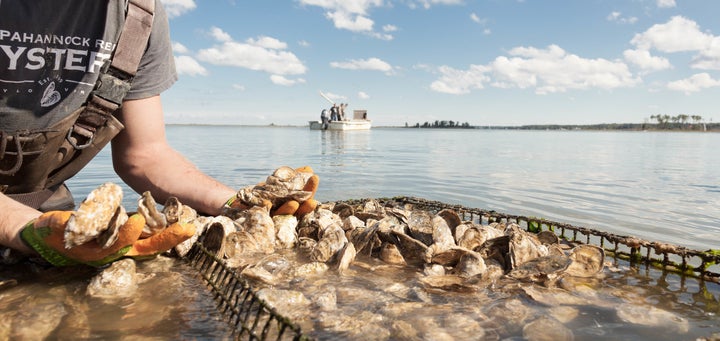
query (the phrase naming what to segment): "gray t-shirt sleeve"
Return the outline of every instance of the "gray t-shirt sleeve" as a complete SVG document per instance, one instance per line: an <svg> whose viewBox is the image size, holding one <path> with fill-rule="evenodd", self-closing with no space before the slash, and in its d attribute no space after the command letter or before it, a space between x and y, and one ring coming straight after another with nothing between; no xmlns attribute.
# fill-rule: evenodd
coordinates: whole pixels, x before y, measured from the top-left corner
<svg viewBox="0 0 720 341"><path fill-rule="evenodd" d="M171 87L178 79L177 72L176 72L169 31L168 17L160 1L156 0L153 26L146 51L142 58L130 90L124 99L141 99L151 97L159 94Z"/></svg>

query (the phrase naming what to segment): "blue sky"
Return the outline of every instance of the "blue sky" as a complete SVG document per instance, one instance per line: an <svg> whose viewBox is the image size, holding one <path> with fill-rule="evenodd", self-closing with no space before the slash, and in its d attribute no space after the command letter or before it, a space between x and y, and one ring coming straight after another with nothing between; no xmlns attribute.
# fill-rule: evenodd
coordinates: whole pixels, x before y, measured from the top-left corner
<svg viewBox="0 0 720 341"><path fill-rule="evenodd" d="M261 125L301 125L318 118L321 110L331 105L318 94L321 90L338 103L349 103L348 110L365 109L375 125L403 125L443 120L483 125L641 123L658 114L702 116L706 122L720 122L720 1L712 0L278 0L162 0L169 14L179 81L162 96L167 123L195 123Z"/></svg>

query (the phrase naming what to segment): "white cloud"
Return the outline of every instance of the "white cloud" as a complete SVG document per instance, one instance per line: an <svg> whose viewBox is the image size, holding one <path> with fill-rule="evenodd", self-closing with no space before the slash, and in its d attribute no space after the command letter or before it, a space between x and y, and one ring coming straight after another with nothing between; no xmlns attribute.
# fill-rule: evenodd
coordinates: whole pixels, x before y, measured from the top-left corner
<svg viewBox="0 0 720 341"><path fill-rule="evenodd" d="M675 0L657 0L656 2L658 7L661 8L672 8L676 7L676 3Z"/></svg>
<svg viewBox="0 0 720 341"><path fill-rule="evenodd" d="M486 26L488 21L489 20L485 18L481 18L475 13L470 13L470 18L473 22L477 23L482 26ZM491 34L491 30L489 28L485 27L482 32L485 35L489 35Z"/></svg>
<svg viewBox="0 0 720 341"><path fill-rule="evenodd" d="M179 75L199 76L204 76L208 74L207 70L202 66L193 58L189 56L176 56L175 58L176 70Z"/></svg>
<svg viewBox="0 0 720 341"><path fill-rule="evenodd" d="M332 21L336 28L347 30L354 32L367 34L374 37L387 40L392 40L392 36L387 34L380 34L373 31L374 21L368 17L368 11L373 7L378 7L383 5L383 0L299 0L300 4L320 7L326 10L325 17Z"/></svg>
<svg viewBox="0 0 720 341"><path fill-rule="evenodd" d="M232 87L237 90L242 92L246 90L246 87L244 85L238 84L233 84Z"/></svg>
<svg viewBox="0 0 720 341"><path fill-rule="evenodd" d="M692 76L688 78L676 81L670 82L667 84L667 88L671 90L680 91L689 94L693 92L697 92L702 90L702 89L720 86L720 80L713 79L709 74L705 73L700 73Z"/></svg>
<svg viewBox="0 0 720 341"><path fill-rule="evenodd" d="M696 69L713 70L720 70L720 36L715 36L712 40L698 55L694 57L691 66Z"/></svg>
<svg viewBox="0 0 720 341"><path fill-rule="evenodd" d="M357 93L357 97L361 99L368 99L371 97L368 94L362 91L361 91Z"/></svg>
<svg viewBox="0 0 720 341"><path fill-rule="evenodd" d="M626 17L622 16L621 12L614 11L605 18L609 21L611 21L626 24L632 24L638 21L638 17Z"/></svg>
<svg viewBox="0 0 720 341"><path fill-rule="evenodd" d="M663 57L652 56L649 51L645 50L634 50L628 49L623 52L623 55L626 61L637 66L642 69L648 71L654 71L668 69L672 67L668 59Z"/></svg>
<svg viewBox="0 0 720 341"><path fill-rule="evenodd" d="M510 57L499 56L491 64L495 81L493 85L500 87L513 87L524 88L532 86L536 88L536 93L541 94L560 92L564 92L570 89L582 89L595 88L610 89L622 87L628 87L636 85L640 80L633 77L626 64L618 61L611 61L604 59L586 59L573 54L569 54L557 45L551 45L546 49L517 47L509 51Z"/></svg>
<svg viewBox="0 0 720 341"><path fill-rule="evenodd" d="M232 41L232 37L227 33L221 29L217 27L212 27L210 30L210 35L216 40L220 42L227 42Z"/></svg>
<svg viewBox="0 0 720 341"><path fill-rule="evenodd" d="M217 65L231 66L245 68L252 70L268 72L274 75L303 74L306 72L307 68L293 53L286 51L287 44L274 38L270 37L262 36L255 39L248 39L247 43L235 42L228 34L217 28L212 28L211 33L221 44L213 47L200 50L197 55L197 58L202 61Z"/></svg>
<svg viewBox="0 0 720 341"><path fill-rule="evenodd" d="M274 84L278 85L287 86L291 86L297 84L303 83L307 82L303 79L301 78L294 79L290 79L280 75L271 75L270 79Z"/></svg>
<svg viewBox="0 0 720 341"><path fill-rule="evenodd" d="M713 40L712 36L701 32L697 23L681 16L674 16L666 24L655 24L643 33L637 34L632 38L631 43L641 49L649 50L651 47L663 52L671 52L696 51L704 49Z"/></svg>
<svg viewBox="0 0 720 341"><path fill-rule="evenodd" d="M182 44L178 42L173 42L172 44L172 48L173 52L181 54L185 54L189 53L189 50Z"/></svg>
<svg viewBox="0 0 720 341"><path fill-rule="evenodd" d="M484 87L483 83L487 82L491 79L485 74L490 70L488 67L480 65L471 65L468 70L459 70L446 66L439 67L438 70L442 75L439 79L431 83L430 88L435 91L443 93L454 94L465 94L474 89L483 89Z"/></svg>
<svg viewBox="0 0 720 341"><path fill-rule="evenodd" d="M177 17L190 11L196 8L196 4L195 4L194 0L161 0L162 4L166 11L169 18Z"/></svg>
<svg viewBox="0 0 720 341"><path fill-rule="evenodd" d="M423 7L423 8L428 9L433 5L456 5L463 4L463 0L421 0L417 2Z"/></svg>
<svg viewBox="0 0 720 341"><path fill-rule="evenodd" d="M440 67L438 71L443 75L431 84L431 88L436 91L454 94L462 94L467 93L474 89L483 89L486 82L497 88L534 88L537 94L564 92L573 89L582 90L592 88L609 89L634 86L640 82L639 78L633 77L626 64L618 61L611 61L604 59L586 59L573 54L569 54L561 48L553 44L545 49L539 49L532 47L516 47L509 51L509 56L500 56L487 65L471 65L468 70L457 70L446 66Z"/></svg>
<svg viewBox="0 0 720 341"><path fill-rule="evenodd" d="M398 28L396 26L387 24L389 25L384 25L382 29L383 29L384 32L393 32L397 31Z"/></svg>
<svg viewBox="0 0 720 341"><path fill-rule="evenodd" d="M368 70L381 71L387 74L391 74L393 71L393 67L388 63L377 58L372 58L366 59L352 60L345 62L331 62L330 65L331 67L336 68L354 70Z"/></svg>
<svg viewBox="0 0 720 341"><path fill-rule="evenodd" d="M327 12L326 17L334 22L335 27L340 29L344 29L355 32L371 32L373 29L374 21L364 16L346 12L336 11L332 12Z"/></svg>
<svg viewBox="0 0 720 341"><path fill-rule="evenodd" d="M631 41L638 49L645 50L655 49L661 52L669 53L684 52L697 52L697 54L693 59L691 67L698 69L703 69L720 70L720 37L705 33L701 31L697 23L681 16L674 16L667 23L654 25L644 32L635 35Z"/></svg>
<svg viewBox="0 0 720 341"><path fill-rule="evenodd" d="M261 36L256 39L250 38L246 40L248 44L264 48L271 49L275 49L282 50L288 48L286 43L274 38L265 36Z"/></svg>

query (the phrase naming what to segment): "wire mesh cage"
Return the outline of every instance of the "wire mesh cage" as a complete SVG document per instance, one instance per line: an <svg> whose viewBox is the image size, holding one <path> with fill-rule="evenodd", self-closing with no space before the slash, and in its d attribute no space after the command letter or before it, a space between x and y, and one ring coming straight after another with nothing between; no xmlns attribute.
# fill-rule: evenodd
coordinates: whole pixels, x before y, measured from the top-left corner
<svg viewBox="0 0 720 341"><path fill-rule="evenodd" d="M413 197L372 198L386 207L410 207L435 213L445 209L455 210L463 220L481 224L489 224L495 222L514 223L531 232L552 231L560 238L573 243L591 244L604 248L606 257L675 274L684 280L690 278L698 281L698 287L704 288L706 281L715 284L720 283L720 274L718 270L720 254L712 250L698 251L666 243L647 241L636 237L619 235L539 218L514 215L450 204ZM227 266L199 241L185 259L190 265L196 269L211 291L219 309L227 319L237 339L258 340L308 340L313 338L304 332L299 325L261 299L250 283L234 269ZM352 205L359 204L369 199L353 199L335 202Z"/></svg>

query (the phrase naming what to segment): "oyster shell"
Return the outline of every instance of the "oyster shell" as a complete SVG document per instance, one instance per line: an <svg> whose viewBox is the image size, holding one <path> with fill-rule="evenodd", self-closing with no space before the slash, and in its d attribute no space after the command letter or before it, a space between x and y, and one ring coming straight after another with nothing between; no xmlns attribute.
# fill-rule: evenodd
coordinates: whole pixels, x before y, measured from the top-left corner
<svg viewBox="0 0 720 341"><path fill-rule="evenodd" d="M310 253L311 260L319 262L327 262L334 258L339 251L344 248L348 241L343 230L339 225L335 224L327 228L323 234L322 238L318 242Z"/></svg>
<svg viewBox="0 0 720 341"><path fill-rule="evenodd" d="M86 289L88 295L92 297L109 298L116 298L131 297L135 295L138 287L138 276L136 272L136 265L134 259L126 258L113 263L92 279Z"/></svg>
<svg viewBox="0 0 720 341"><path fill-rule="evenodd" d="M294 247L297 242L298 238L297 234L296 229L298 225L298 221L297 217L290 215L277 215L272 218L276 233L277 242L276 243L278 247L290 249Z"/></svg>
<svg viewBox="0 0 720 341"><path fill-rule="evenodd" d="M274 252L274 250L276 239L276 232L273 220L269 213L265 208L258 206L254 206L247 210L242 212L240 216L235 221L240 227L243 230L253 237L258 247L258 251L259 251L269 254Z"/></svg>
<svg viewBox="0 0 720 341"><path fill-rule="evenodd" d="M513 269L523 265L524 263L537 258L549 255L547 247L541 243L535 234L532 234L521 229L519 225L515 224L511 224L506 227L506 233L509 237L509 257L511 262L511 266Z"/></svg>
<svg viewBox="0 0 720 341"><path fill-rule="evenodd" d="M593 277L603 271L605 255L603 248L594 245L586 244L582 244L573 248L570 252L569 257L572 261L565 272L569 275L579 277Z"/></svg>
<svg viewBox="0 0 720 341"><path fill-rule="evenodd" d="M102 232L108 229L108 225L113 217L120 214L117 211L121 204L123 195L121 187L113 183L107 183L103 184L90 192L84 201L83 200L76 211L69 217L64 234L65 247L69 249L75 246L83 244L98 237ZM121 221L122 217L118 217L116 221ZM112 237L106 239L111 241Z"/></svg>
<svg viewBox="0 0 720 341"><path fill-rule="evenodd" d="M168 225L167 219L163 213L157 209L157 204L149 191L145 191L138 201L138 213L144 217L146 222L145 227L143 230L143 237L148 237L157 233L165 229Z"/></svg>
<svg viewBox="0 0 720 341"><path fill-rule="evenodd" d="M572 261L566 256L553 255L549 256L544 256L532 259L525 262L508 273L507 277L522 281L534 282L543 284L556 279L562 272L566 270Z"/></svg>

